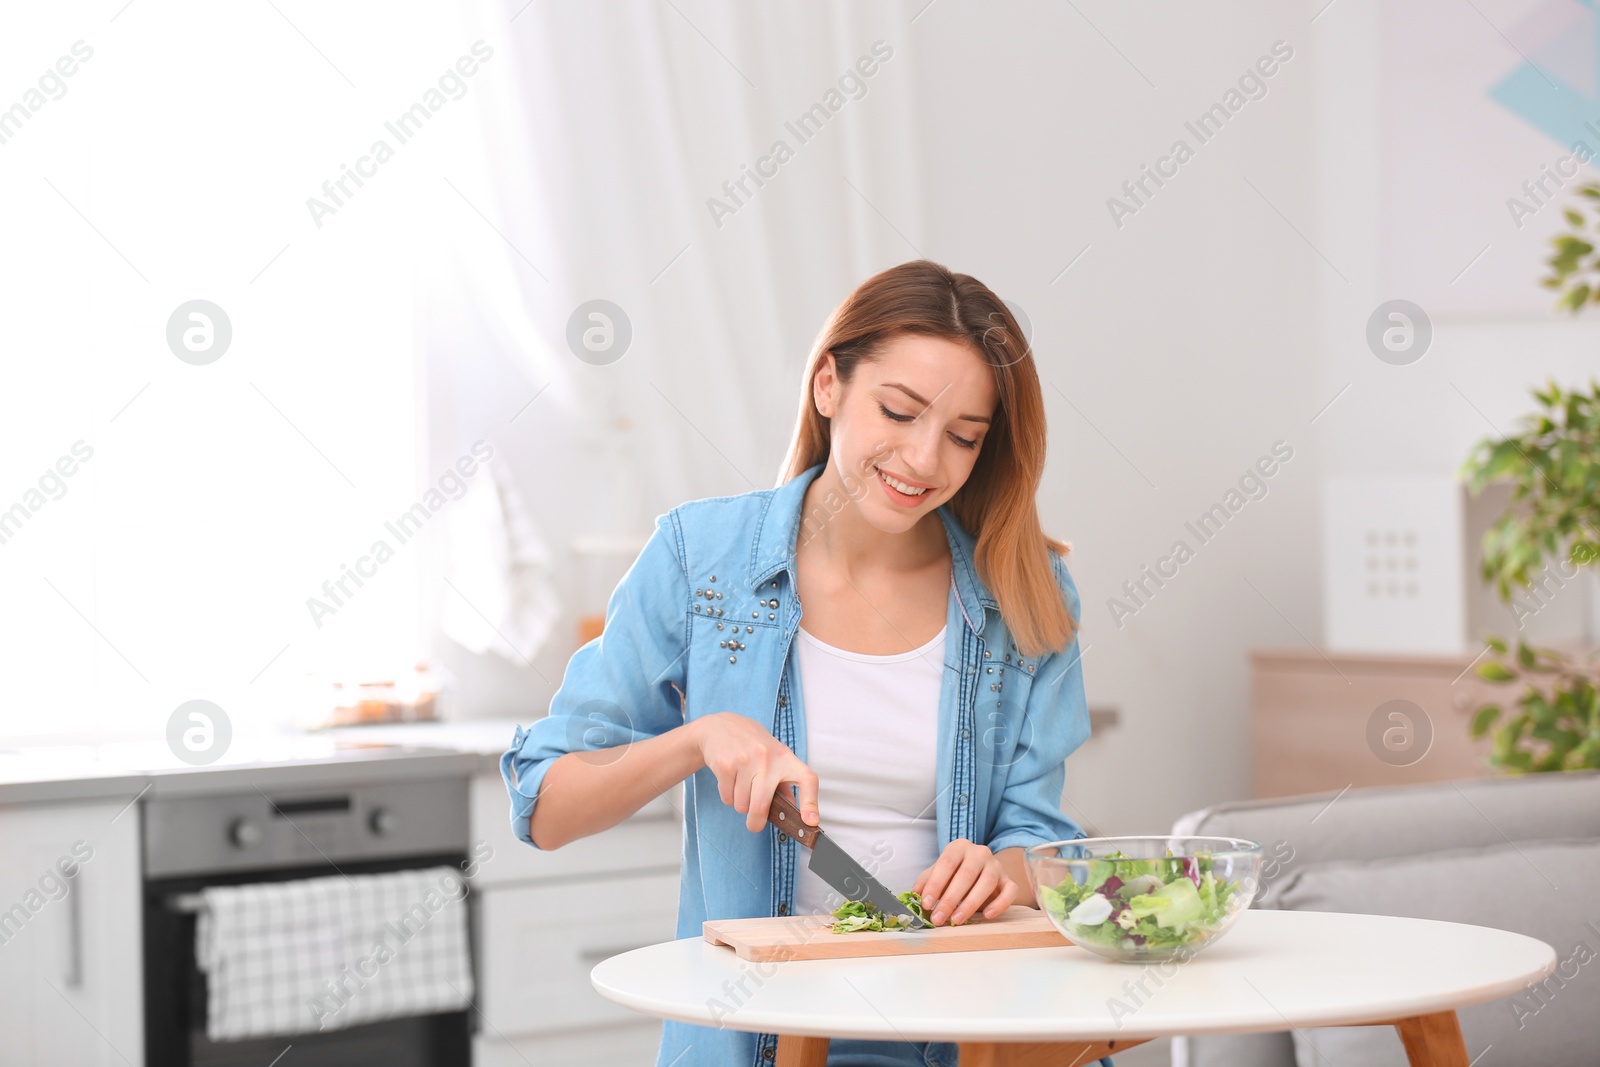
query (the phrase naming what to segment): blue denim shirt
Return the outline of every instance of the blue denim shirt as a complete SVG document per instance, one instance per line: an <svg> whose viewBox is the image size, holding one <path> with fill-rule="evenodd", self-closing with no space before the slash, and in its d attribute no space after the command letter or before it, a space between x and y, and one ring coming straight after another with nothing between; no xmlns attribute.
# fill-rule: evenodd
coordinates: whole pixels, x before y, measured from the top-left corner
<svg viewBox="0 0 1600 1067"><path fill-rule="evenodd" d="M794 637L801 621L795 567L805 490L822 469L820 463L777 488L687 502L658 517L651 537L609 598L603 632L573 653L546 717L518 731L501 761L516 836L532 845L527 826L544 776L557 757L573 750L611 747L656 736L700 716L726 710L750 716L805 761L807 737ZM974 567L974 540L944 506L939 509L953 559L944 673L938 710L937 821L940 848L963 837L993 850L1087 836L1060 808L1067 758L1090 734L1077 639L1058 653L1027 659L1014 647L995 601ZM685 781L683 849L677 937L700 937L705 919L786 915L794 904L799 846L770 826L752 834L741 814L721 801L714 773L703 767ZM775 1059L776 1036L669 1021L665 1022L658 1067L763 1067ZM955 1064L954 1043L834 1041L829 1064ZM1081 618L1078 593L1060 556L1050 553L1058 585L1074 618ZM849 502L834 499L804 518L808 533Z"/></svg>

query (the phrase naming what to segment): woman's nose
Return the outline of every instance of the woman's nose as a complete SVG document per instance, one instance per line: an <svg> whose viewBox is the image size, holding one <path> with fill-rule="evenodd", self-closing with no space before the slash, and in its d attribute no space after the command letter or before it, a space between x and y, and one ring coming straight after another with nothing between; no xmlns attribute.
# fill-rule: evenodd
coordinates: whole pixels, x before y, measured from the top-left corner
<svg viewBox="0 0 1600 1067"><path fill-rule="evenodd" d="M930 424L925 426L920 422L913 425L911 433L902 441L899 451L904 469L902 473L907 477L924 482L932 482L931 475L937 466L937 453L939 445L939 431Z"/></svg>

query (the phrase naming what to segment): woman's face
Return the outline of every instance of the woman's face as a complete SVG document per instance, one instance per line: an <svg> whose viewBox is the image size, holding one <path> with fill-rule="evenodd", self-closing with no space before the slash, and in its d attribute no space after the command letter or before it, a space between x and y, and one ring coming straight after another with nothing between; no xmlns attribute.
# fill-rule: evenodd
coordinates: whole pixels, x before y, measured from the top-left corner
<svg viewBox="0 0 1600 1067"><path fill-rule="evenodd" d="M828 353L813 382L818 409L830 418L830 459L846 489L871 524L887 532L904 532L956 493L969 477L993 418L998 396L991 366L967 345L941 338L903 332L885 342L878 359L860 362L848 387L837 378L834 357ZM891 485L886 476L921 493L907 494Z"/></svg>

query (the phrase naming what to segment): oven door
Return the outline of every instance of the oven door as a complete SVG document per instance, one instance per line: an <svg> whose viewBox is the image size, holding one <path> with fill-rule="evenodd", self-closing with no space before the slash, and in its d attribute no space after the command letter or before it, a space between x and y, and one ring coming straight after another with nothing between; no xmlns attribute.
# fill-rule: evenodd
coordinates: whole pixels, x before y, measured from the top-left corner
<svg viewBox="0 0 1600 1067"><path fill-rule="evenodd" d="M215 1043L206 1037L207 994L205 974L197 967L195 949L196 915L173 908L170 901L209 886L283 881L344 873L350 875L446 865L464 869L466 856L449 854L301 867L170 878L145 882L143 906L145 978L146 1064L163 1067L269 1067L292 1045L292 1057L283 1065L297 1067L458 1067L470 1063L471 1035L467 1011L395 1018L335 1030ZM469 944L475 922L475 901L468 895Z"/></svg>

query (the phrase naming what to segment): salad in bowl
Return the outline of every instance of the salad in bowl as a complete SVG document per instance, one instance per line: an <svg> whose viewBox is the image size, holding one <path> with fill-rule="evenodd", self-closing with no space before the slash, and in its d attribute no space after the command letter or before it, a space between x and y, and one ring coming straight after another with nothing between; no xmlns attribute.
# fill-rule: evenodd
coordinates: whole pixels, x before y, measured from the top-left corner
<svg viewBox="0 0 1600 1067"><path fill-rule="evenodd" d="M1151 836L1087 838L1030 846L1025 851L1028 873L1041 907L1064 937L1098 955L1120 961L1143 963L1186 957L1220 937L1252 900L1259 883L1263 847L1257 842L1233 838Z"/></svg>

